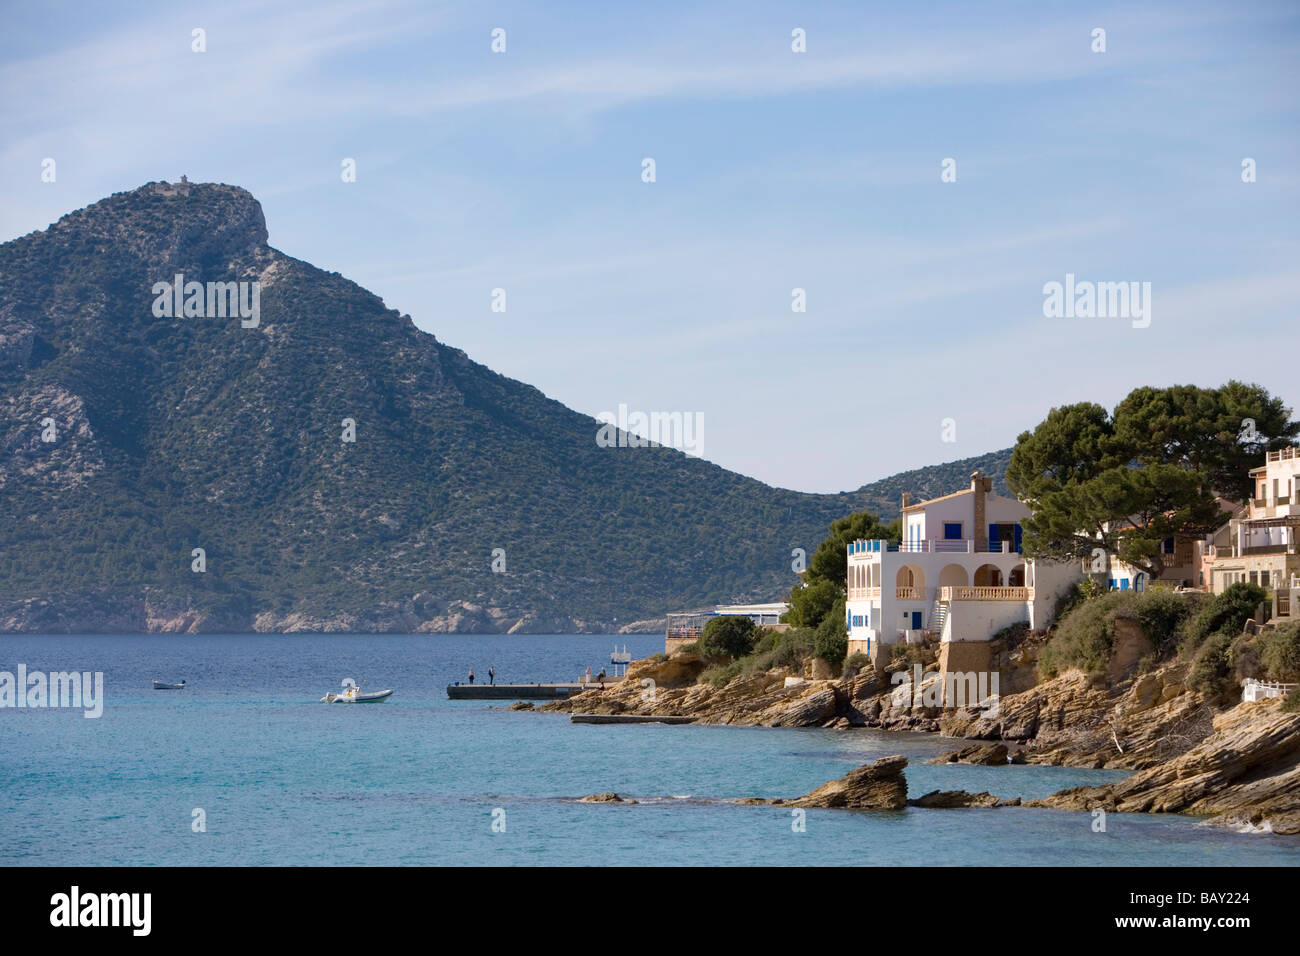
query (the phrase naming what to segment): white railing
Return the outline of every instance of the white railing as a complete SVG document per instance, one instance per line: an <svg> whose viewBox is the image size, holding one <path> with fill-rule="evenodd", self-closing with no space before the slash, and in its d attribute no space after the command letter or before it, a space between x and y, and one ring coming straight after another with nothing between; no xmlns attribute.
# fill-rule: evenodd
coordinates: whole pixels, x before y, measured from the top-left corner
<svg viewBox="0 0 1300 956"><path fill-rule="evenodd" d="M1267 460L1271 462L1289 460L1296 457L1300 449L1294 446L1271 451L1268 452Z"/></svg>
<svg viewBox="0 0 1300 956"><path fill-rule="evenodd" d="M997 553L1005 554L1014 553L1013 543L1009 541L1000 542L997 547L988 546L978 548L974 539L925 539L902 542L895 550L905 553Z"/></svg>
<svg viewBox="0 0 1300 956"><path fill-rule="evenodd" d="M1242 701L1247 702L1255 702L1266 699L1274 699L1284 697L1300 685L1295 683L1263 682L1249 678L1243 682Z"/></svg>
<svg viewBox="0 0 1300 956"><path fill-rule="evenodd" d="M921 600L920 589L913 587L896 587L896 600Z"/></svg>
<svg viewBox="0 0 1300 956"><path fill-rule="evenodd" d="M940 600L946 603L954 601L1027 601L1033 599L1033 588L1025 587L956 586L940 588Z"/></svg>

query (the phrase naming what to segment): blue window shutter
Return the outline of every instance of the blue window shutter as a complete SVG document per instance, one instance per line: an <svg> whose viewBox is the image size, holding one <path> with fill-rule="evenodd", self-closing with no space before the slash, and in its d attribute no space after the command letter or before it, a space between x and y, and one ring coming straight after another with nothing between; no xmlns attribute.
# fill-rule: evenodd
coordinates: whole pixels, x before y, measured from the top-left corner
<svg viewBox="0 0 1300 956"><path fill-rule="evenodd" d="M1000 548L999 530L997 524L989 524L989 548L992 550Z"/></svg>
<svg viewBox="0 0 1300 956"><path fill-rule="evenodd" d="M1015 552L1020 553L1022 552L1022 529L1020 524L1016 523L1014 527L1014 548Z"/></svg>

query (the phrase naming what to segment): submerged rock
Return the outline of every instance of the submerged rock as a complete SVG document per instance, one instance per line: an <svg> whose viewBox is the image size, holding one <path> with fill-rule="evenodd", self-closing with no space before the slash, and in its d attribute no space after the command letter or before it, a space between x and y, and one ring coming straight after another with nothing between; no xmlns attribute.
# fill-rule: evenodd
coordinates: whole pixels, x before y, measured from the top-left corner
<svg viewBox="0 0 1300 956"><path fill-rule="evenodd" d="M1003 743L986 745L975 744L945 753L926 762L930 764L965 763L977 765L994 766L1006 765L1008 761L1008 748Z"/></svg>
<svg viewBox="0 0 1300 956"><path fill-rule="evenodd" d="M940 791L936 790L914 799L908 800L906 805L929 809L970 808L988 808L1021 805L1020 797L1007 801L985 792L972 794L963 790L951 791Z"/></svg>
<svg viewBox="0 0 1300 956"><path fill-rule="evenodd" d="M638 801L632 800L626 800L614 792L602 792L583 797L577 802L590 803L621 803L634 804Z"/></svg>

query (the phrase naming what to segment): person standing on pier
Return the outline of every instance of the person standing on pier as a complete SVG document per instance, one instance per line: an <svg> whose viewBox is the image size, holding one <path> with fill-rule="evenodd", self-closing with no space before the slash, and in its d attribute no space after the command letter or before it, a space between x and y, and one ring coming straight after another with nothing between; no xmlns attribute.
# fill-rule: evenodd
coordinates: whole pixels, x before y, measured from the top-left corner
<svg viewBox="0 0 1300 956"><path fill-rule="evenodd" d="M490 664L489 671L489 679L490 685L494 685L494 669Z"/></svg>
<svg viewBox="0 0 1300 956"><path fill-rule="evenodd" d="M471 686L474 682L475 677L473 669L471 668L468 674L468 681Z"/></svg>

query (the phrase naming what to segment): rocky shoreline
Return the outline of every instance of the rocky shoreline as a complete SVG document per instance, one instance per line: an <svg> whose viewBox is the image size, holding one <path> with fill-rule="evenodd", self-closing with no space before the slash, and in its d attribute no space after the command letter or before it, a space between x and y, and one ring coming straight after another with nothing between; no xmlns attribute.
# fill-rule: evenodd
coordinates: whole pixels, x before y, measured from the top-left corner
<svg viewBox="0 0 1300 956"><path fill-rule="evenodd" d="M462 601L437 601L424 594L355 611L315 614L264 610L247 612L209 611L141 594L57 599L33 598L0 605L0 633L47 634L353 633L417 634L631 634L663 632L663 618L624 623L525 613Z"/></svg>
<svg viewBox="0 0 1300 956"><path fill-rule="evenodd" d="M1135 771L1128 779L1112 784L1068 790L1023 805L1078 810L1179 813L1211 817L1209 822L1245 830L1300 834L1300 714L1282 713L1279 700L1240 704L1218 711L1187 684L1187 665L1174 662L1150 671L1099 682L1076 670L1035 684L1024 669L1033 661L1032 646L1020 648L1018 660L1006 659L1003 685L1023 688L1002 696L995 709L919 707L906 682L894 683L898 668L882 675L870 668L838 678L812 679L783 668L733 679L720 688L700 680L707 662L692 653L634 664L622 682L538 707L540 711L592 714L688 717L699 723L781 727L860 728L915 731L954 738L954 750L932 761L1002 765L1020 763ZM861 809L874 800L833 796L861 785L890 796L871 808L998 806L1020 804L987 794L935 793L908 802L905 786L885 785L881 767L864 767L801 798L779 802L783 806L841 806Z"/></svg>

